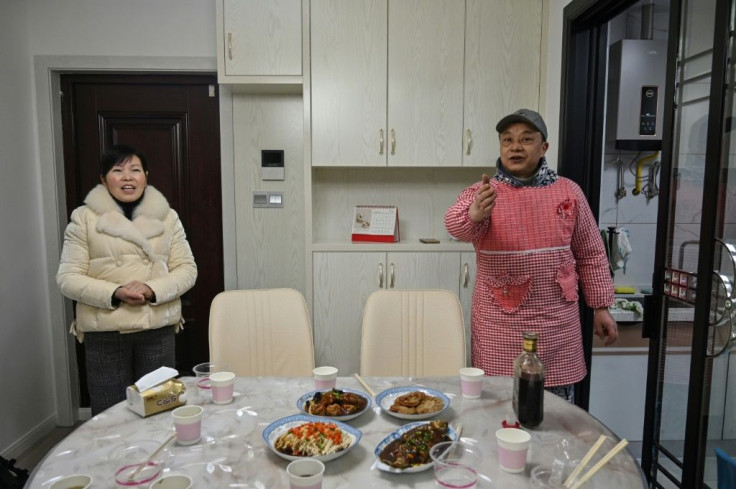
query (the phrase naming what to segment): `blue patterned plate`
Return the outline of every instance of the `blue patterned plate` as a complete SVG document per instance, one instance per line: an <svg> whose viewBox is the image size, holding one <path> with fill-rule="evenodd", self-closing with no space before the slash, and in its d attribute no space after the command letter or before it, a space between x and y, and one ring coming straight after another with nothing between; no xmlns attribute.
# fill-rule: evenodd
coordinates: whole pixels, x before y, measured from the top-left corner
<svg viewBox="0 0 736 489"><path fill-rule="evenodd" d="M372 402L370 397L367 393L355 390L343 388L336 388L336 390L357 395L363 398L367 401L366 407L362 410L352 414L337 416L319 415L311 414L306 411L306 402L314 397L317 392L321 392L324 393L329 392L333 389L318 391L317 390L306 393L297 400L297 408L305 414L313 416L319 416L331 420L346 421L355 418L370 409Z"/></svg>
<svg viewBox="0 0 736 489"><path fill-rule="evenodd" d="M277 439L284 434L290 429L309 422L334 423L342 432L344 436L350 438L350 445L346 448L340 451L324 455L312 457L323 462L327 462L343 455L360 442L362 435L361 431L339 421L333 421L320 417L305 415L293 415L278 420L272 423L265 428L262 434L263 439L269 448L277 455L288 460L297 460L304 457L296 456L279 452L274 446Z"/></svg>
<svg viewBox="0 0 736 489"><path fill-rule="evenodd" d="M429 421L421 421L407 424L397 429L382 440L374 449L374 454L376 461L376 467L382 471L394 473L409 473L420 472L429 469L433 464L431 461L424 464L412 466L404 469L397 468L386 464L380 460L380 454L388 444L402 436L403 434L412 429L429 423ZM447 435L452 442L458 440L458 434L452 426L448 425Z"/></svg>
<svg viewBox="0 0 736 489"><path fill-rule="evenodd" d="M436 417L449 407L450 403L450 399L446 395L439 391L425 387L415 386L407 386L387 389L381 392L376 396L376 404L386 413L401 419L414 420L421 420ZM443 403L443 407L439 410L434 412L421 414L404 414L391 411L390 408L398 397L416 391L420 391L428 395L440 398Z"/></svg>

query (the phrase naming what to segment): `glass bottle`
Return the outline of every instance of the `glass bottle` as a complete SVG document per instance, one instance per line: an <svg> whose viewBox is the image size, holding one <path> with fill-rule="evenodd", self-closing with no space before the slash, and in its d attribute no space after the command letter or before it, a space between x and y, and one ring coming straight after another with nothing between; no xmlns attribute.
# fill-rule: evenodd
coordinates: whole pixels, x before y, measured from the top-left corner
<svg viewBox="0 0 736 489"><path fill-rule="evenodd" d="M514 380L512 405L517 418L520 424L525 427L535 427L543 422L543 411L544 385L546 370L536 353L537 349L538 335L534 333L523 333L523 352L515 359L513 371Z"/></svg>

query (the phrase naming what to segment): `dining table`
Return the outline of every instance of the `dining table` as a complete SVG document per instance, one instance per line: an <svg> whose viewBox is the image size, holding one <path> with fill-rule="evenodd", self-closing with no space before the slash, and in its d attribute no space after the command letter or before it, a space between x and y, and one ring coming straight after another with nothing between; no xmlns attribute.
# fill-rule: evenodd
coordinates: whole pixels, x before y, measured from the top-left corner
<svg viewBox="0 0 736 489"><path fill-rule="evenodd" d="M509 377L484 377L480 399L462 397L460 375L444 377L362 377L367 389L353 376L339 376L335 388L362 392L371 400L370 407L357 417L342 422L360 432L360 440L342 455L326 462L322 488L436 488L433 469L398 474L382 470L375 453L376 447L389 435L411 421L397 417L377 404L367 390L379 394L398 387L425 388L441 392L449 401L449 406L432 418L447 421L451 427L462 426L460 439L481 449L482 459L478 468L478 488L532 488L531 472L536 466L569 467L579 462L604 434L607 438L596 459L619 442L619 437L586 411L548 392L544 393L544 419L538 427L525 429L532 435L525 468L521 473L507 473L499 467L496 431L514 419L512 404L513 379ZM186 387L187 404L201 405L204 409L200 441L187 447L174 441L158 451L156 461L162 474L184 473L193 479L193 488L289 488L289 480L286 470L289 461L276 453L263 437L264 431L284 417L303 414L297 401L315 388L312 377L236 377L233 402L215 405L209 391L194 377L181 377ZM25 487L31 489L46 489L62 476L84 473L94 478L91 488L119 488L115 475L119 468L145 462L174 432L171 410L143 417L130 410L124 400L84 422L54 447L34 469ZM648 485L634 456L626 449L622 450L589 479L581 488L644 488Z"/></svg>

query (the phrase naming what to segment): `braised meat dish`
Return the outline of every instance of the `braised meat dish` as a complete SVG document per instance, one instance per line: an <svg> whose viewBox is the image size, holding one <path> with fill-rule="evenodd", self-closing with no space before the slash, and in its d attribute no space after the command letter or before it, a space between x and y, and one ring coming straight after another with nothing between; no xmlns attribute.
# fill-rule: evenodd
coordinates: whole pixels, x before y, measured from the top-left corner
<svg viewBox="0 0 736 489"><path fill-rule="evenodd" d="M396 398L394 402L390 407L389 410L397 413L410 415L415 414L427 414L439 411L444 407L443 400L438 397L432 396L420 391L413 391Z"/></svg>
<svg viewBox="0 0 736 489"><path fill-rule="evenodd" d="M368 402L366 398L357 394L336 389L325 392L317 392L311 399L306 401L304 409L307 413L318 416L343 416L353 414L360 412L366 408Z"/></svg>
<svg viewBox="0 0 736 489"><path fill-rule="evenodd" d="M448 434L448 423L444 421L434 420L416 427L406 432L399 438L391 442L381 451L379 458L382 462L390 466L403 469L413 466L426 464L430 462L429 452L432 446L443 441L450 441Z"/></svg>

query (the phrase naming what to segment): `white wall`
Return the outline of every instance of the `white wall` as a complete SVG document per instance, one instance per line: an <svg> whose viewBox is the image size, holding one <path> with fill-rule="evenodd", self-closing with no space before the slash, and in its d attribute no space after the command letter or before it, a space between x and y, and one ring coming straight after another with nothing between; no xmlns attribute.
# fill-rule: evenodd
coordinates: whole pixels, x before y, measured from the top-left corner
<svg viewBox="0 0 736 489"><path fill-rule="evenodd" d="M28 33L28 5L24 2L4 2L0 22L0 96L0 165L3 175L0 179L0 226L3 230L0 246L0 315L2 322L0 329L0 371L4 372L0 385L3 401L0 405L0 452L40 425L49 424L54 419L54 387L51 380L51 352L47 303L46 271L43 248L45 239L42 233L42 218L38 167L36 161L32 80L32 66Z"/></svg>

